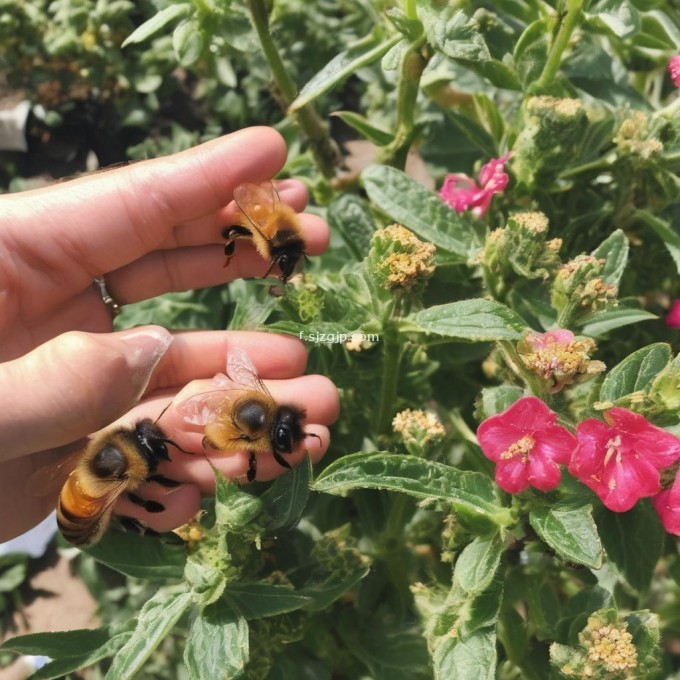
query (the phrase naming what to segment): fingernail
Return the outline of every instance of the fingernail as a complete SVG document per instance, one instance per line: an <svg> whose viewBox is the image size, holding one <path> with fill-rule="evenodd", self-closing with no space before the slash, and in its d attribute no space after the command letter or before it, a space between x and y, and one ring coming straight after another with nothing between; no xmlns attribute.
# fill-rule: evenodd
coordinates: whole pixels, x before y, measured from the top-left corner
<svg viewBox="0 0 680 680"><path fill-rule="evenodd" d="M146 389L153 372L175 338L169 331L159 326L145 326L116 333L118 337L127 347L126 357L131 373L131 379L141 394Z"/></svg>

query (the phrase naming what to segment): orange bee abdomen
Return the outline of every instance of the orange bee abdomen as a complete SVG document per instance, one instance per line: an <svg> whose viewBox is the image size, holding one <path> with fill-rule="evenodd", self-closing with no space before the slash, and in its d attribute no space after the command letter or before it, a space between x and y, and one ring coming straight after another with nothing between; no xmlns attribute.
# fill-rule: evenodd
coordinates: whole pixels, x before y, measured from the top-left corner
<svg viewBox="0 0 680 680"><path fill-rule="evenodd" d="M90 496L83 491L77 474L72 473L65 483L60 493L57 505L57 521L59 528L66 540L75 545L80 545L92 543L98 539L108 523L108 519L112 509L102 505L100 498Z"/></svg>

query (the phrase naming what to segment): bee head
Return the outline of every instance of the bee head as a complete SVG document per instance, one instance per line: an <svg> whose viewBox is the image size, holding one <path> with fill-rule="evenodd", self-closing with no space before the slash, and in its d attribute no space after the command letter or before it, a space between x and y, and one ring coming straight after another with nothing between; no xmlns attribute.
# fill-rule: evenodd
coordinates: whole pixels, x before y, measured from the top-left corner
<svg viewBox="0 0 680 680"><path fill-rule="evenodd" d="M304 414L300 409L288 406L283 406L279 408L277 417L275 421L272 433L272 443L274 451L280 453L292 453L294 448L295 444L303 439L305 435L301 424Z"/></svg>

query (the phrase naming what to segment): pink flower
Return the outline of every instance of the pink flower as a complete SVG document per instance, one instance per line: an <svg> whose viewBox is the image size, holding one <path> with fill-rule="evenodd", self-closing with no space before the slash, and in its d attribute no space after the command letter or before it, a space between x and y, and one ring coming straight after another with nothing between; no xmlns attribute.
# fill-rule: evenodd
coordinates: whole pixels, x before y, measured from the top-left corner
<svg viewBox="0 0 680 680"><path fill-rule="evenodd" d="M680 87L680 55L676 55L669 60L668 66L668 70L670 74L671 78L673 82L676 87Z"/></svg>
<svg viewBox="0 0 680 680"><path fill-rule="evenodd" d="M544 333L532 332L527 335L526 340L535 351L544 350L556 346L567 347L574 339L574 333L565 329L557 329L553 331L548 331Z"/></svg>
<svg viewBox="0 0 680 680"><path fill-rule="evenodd" d="M624 408L614 407L605 414L606 423L593 418L581 422L577 427L578 446L569 465L569 472L594 491L609 509L618 512L628 511L642 497L654 496L660 489L659 470L672 465L680 456L680 439L648 422L645 418Z"/></svg>
<svg viewBox="0 0 680 680"><path fill-rule="evenodd" d="M680 329L680 299L674 300L674 302L668 314L666 315L665 320L666 325L672 328Z"/></svg>
<svg viewBox="0 0 680 680"><path fill-rule="evenodd" d="M496 463L495 478L497 485L509 493L518 493L532 486L543 491L547 491L557 486L562 476L558 464L568 464L571 455L576 446L576 438L565 428L555 424L557 416L539 398L528 396L520 399L504 412L489 418L480 425L477 432L478 441L485 456Z"/></svg>
<svg viewBox="0 0 680 680"><path fill-rule="evenodd" d="M671 488L662 491L654 497L652 501L655 509L666 531L672 534L680 536L680 475L676 475L675 480Z"/></svg>
<svg viewBox="0 0 680 680"><path fill-rule="evenodd" d="M511 154L509 153L497 159L493 159L483 166L480 172L480 186L473 179L462 173L447 174L439 194L441 199L453 208L457 212L462 212L471 208L473 214L477 217L483 216L489 209L493 194L502 192L505 188L509 179L504 170L504 166Z"/></svg>

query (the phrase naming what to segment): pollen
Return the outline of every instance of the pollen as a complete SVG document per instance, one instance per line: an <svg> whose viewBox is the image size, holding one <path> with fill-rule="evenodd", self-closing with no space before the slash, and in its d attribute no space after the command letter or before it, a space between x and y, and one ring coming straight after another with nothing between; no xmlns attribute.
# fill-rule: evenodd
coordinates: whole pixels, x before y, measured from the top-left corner
<svg viewBox="0 0 680 680"><path fill-rule="evenodd" d="M619 673L636 668L638 661L637 651L632 641L632 635L628 632L626 622L619 625L601 625L594 629L590 629L590 636L586 643L588 651L588 663L602 666L610 673Z"/></svg>
<svg viewBox="0 0 680 680"><path fill-rule="evenodd" d="M435 414L431 412L420 410L405 409L397 414L392 421L392 426L394 431L402 436L405 441L419 441L422 445L434 440L442 438L445 433L444 427Z"/></svg>
<svg viewBox="0 0 680 680"><path fill-rule="evenodd" d="M604 465L607 466L613 456L616 456L616 463L621 463L621 452L620 450L622 441L621 440L621 436L617 435L607 441L606 448L606 452L604 461Z"/></svg>
<svg viewBox="0 0 680 680"><path fill-rule="evenodd" d="M520 456L521 460L523 463L527 462L529 455L533 449L535 444L535 439L531 434L527 434L514 443L505 451L500 456L500 460L509 460L518 456Z"/></svg>
<svg viewBox="0 0 680 680"><path fill-rule="evenodd" d="M513 213L512 218L516 224L537 235L545 234L548 230L548 219L546 215L539 211L529 211L525 212Z"/></svg>

